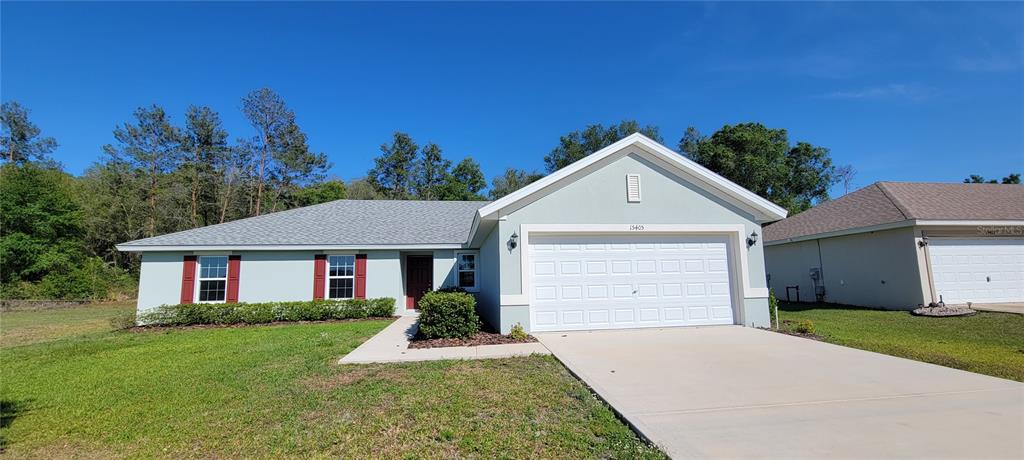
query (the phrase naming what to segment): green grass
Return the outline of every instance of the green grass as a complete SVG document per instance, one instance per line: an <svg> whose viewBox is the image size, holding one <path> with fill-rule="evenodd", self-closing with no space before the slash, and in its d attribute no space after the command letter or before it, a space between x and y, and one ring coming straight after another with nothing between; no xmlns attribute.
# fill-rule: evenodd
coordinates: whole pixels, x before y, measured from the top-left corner
<svg viewBox="0 0 1024 460"><path fill-rule="evenodd" d="M53 340L64 337L70 337L102 332L109 332L112 328L110 320L114 317L135 310L134 302L119 302L117 303L104 303L78 307L4 312L0 313L0 347L29 344Z"/></svg>
<svg viewBox="0 0 1024 460"><path fill-rule="evenodd" d="M484 458L612 458L663 457L661 453L643 443L553 358L537 356L504 360L454 361L377 365L337 365L336 360L387 325L388 321L352 322L128 332L76 331L55 339L47 328L46 338L21 340L27 345L8 345L0 350L0 402L4 417L0 434L6 457L64 458L69 457L290 457L405 458L469 457ZM22 324L60 323L48 310L35 319L21 318ZM68 322L85 313L66 310Z"/></svg>
<svg viewBox="0 0 1024 460"><path fill-rule="evenodd" d="M1024 382L1024 315L1005 313L983 312L967 317L939 318L914 316L905 311L894 311L827 305L781 304L778 314L784 328L792 328L795 322L806 319L813 321L817 333L832 343Z"/></svg>

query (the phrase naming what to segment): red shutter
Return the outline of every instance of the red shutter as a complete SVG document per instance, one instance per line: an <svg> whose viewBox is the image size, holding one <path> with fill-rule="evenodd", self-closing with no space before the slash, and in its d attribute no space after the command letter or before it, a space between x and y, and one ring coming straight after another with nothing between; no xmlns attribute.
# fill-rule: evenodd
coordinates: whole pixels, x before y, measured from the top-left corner
<svg viewBox="0 0 1024 460"><path fill-rule="evenodd" d="M193 303L197 262L197 256L191 255L185 255L183 261L183 271L181 288L180 303L183 304L189 304Z"/></svg>
<svg viewBox="0 0 1024 460"><path fill-rule="evenodd" d="M228 265L228 274L226 300L227 303L237 303L239 296L239 287L240 265L241 255L230 255Z"/></svg>
<svg viewBox="0 0 1024 460"><path fill-rule="evenodd" d="M360 299L366 299L366 278L367 254L357 254L355 261L355 298Z"/></svg>
<svg viewBox="0 0 1024 460"><path fill-rule="evenodd" d="M323 254L316 254L314 257L314 273L313 300L321 300L325 297L326 271L326 266L327 256Z"/></svg>

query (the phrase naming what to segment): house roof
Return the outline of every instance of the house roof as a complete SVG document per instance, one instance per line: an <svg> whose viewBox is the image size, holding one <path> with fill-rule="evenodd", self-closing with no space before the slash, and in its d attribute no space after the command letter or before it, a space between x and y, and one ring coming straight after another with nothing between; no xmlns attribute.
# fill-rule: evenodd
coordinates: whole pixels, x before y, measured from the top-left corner
<svg viewBox="0 0 1024 460"><path fill-rule="evenodd" d="M768 222L785 218L787 214L786 210L651 139L639 133L634 133L525 187L514 192L481 208L479 212L481 219L497 219L509 209L514 209L557 187L558 183L568 182L583 176L597 163L627 151L628 147L636 147L636 151L654 157L671 170L688 180L752 212L760 222Z"/></svg>
<svg viewBox="0 0 1024 460"><path fill-rule="evenodd" d="M118 250L131 251L226 249L305 249L403 247L460 247L466 241L476 210L488 203L481 201L403 201L381 200L339 200L326 203L253 217L124 243L118 246Z"/></svg>
<svg viewBox="0 0 1024 460"><path fill-rule="evenodd" d="M1024 186L1016 185L989 184L888 182L877 182L833 201L826 202L808 210L765 227L764 236L766 242L799 239L835 232L852 231L860 228L867 231L880 225L919 221L1024 221Z"/></svg>

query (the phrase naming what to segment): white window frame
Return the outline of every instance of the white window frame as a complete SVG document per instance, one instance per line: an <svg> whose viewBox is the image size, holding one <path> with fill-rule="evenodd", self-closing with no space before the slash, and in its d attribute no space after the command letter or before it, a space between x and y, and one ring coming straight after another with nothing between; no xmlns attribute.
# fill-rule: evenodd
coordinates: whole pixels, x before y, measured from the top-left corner
<svg viewBox="0 0 1024 460"><path fill-rule="evenodd" d="M479 292L480 276L480 258L479 251L455 251L455 264L454 268L455 276L454 285L464 289L469 292ZM474 269L470 270L460 270L460 260L463 255L472 255L474 258ZM461 286L460 272L472 272L474 275L474 285L470 287Z"/></svg>
<svg viewBox="0 0 1024 460"><path fill-rule="evenodd" d="M230 274L230 257L225 254L209 254L207 255L201 255L197 256L195 282L195 290L194 295L195 303L207 303L214 304L227 302L228 288L228 281ZM203 258L213 258L215 257L223 257L226 261L225 276L222 278L204 278L202 275ZM208 300L206 301L200 300L200 296L202 281L224 281L224 300Z"/></svg>
<svg viewBox="0 0 1024 460"><path fill-rule="evenodd" d="M325 273L324 300L345 300L355 298L356 286L355 278L357 269L356 262L356 255L348 253L339 253L335 254L327 254ZM331 265L330 261L331 257L352 257L352 276L331 276ZM352 297L331 297L330 283L332 279L352 279Z"/></svg>

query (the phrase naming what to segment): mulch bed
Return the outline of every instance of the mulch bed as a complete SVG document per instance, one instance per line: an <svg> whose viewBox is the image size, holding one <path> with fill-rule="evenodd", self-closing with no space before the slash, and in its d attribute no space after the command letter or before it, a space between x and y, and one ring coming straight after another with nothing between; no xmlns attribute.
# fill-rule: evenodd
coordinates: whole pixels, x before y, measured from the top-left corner
<svg viewBox="0 0 1024 460"><path fill-rule="evenodd" d="M924 306L911 311L911 314L918 316L941 317L947 317L970 316L977 314L977 311L967 306Z"/></svg>
<svg viewBox="0 0 1024 460"><path fill-rule="evenodd" d="M410 340L409 348L430 348L453 347L508 344L538 342L533 336L529 336L524 340L515 340L508 336L486 331L482 331L468 339L428 339L417 336Z"/></svg>

